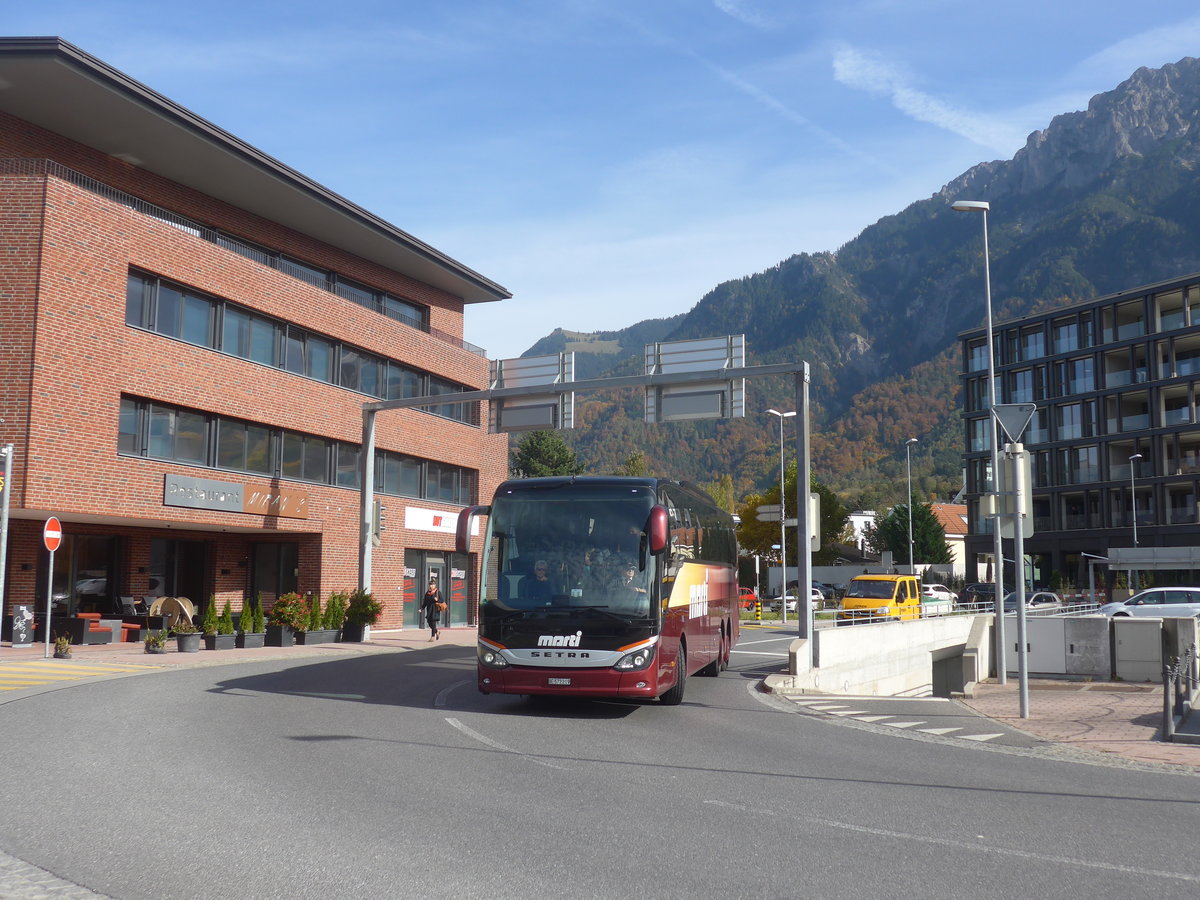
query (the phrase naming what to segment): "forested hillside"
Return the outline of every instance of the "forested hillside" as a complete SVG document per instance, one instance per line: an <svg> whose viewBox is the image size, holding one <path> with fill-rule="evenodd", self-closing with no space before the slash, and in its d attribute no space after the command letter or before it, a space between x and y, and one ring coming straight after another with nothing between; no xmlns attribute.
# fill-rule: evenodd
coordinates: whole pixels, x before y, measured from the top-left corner
<svg viewBox="0 0 1200 900"><path fill-rule="evenodd" d="M998 320L1200 271L1200 61L1189 58L1157 70L1140 69L1116 89L1093 98L1087 110L1058 116L1010 160L978 164L938 193L872 225L836 252L800 253L763 272L720 283L683 316L638 323L623 331L591 336L558 331L534 345L531 354L576 349L578 378L639 369L643 342L745 333L752 364L807 359L812 369L814 474L852 504L873 505L902 497L906 439L921 439L912 456L918 499L954 494L960 484L959 363L958 334L984 322L981 224L978 214L954 212L949 205L956 199L988 200L994 314ZM580 429L567 436L589 472L611 472L635 450L643 450L650 471L707 483L729 473L739 495L778 478L778 420L763 413L767 407L794 408L792 380L771 377L749 387L746 420L647 427L640 422L641 396L590 398L579 406Z"/></svg>

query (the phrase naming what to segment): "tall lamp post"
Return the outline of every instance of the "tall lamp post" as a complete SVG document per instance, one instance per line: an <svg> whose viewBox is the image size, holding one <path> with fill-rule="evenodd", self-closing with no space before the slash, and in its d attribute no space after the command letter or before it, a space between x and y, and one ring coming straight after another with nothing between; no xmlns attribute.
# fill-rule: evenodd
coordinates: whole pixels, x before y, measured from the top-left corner
<svg viewBox="0 0 1200 900"><path fill-rule="evenodd" d="M1143 458L1142 454L1136 453L1128 457L1130 468L1130 477L1131 487L1130 498L1133 547L1138 548L1135 473L1135 462ZM1130 591L1137 591L1137 575L1136 570L1132 570Z"/></svg>
<svg viewBox="0 0 1200 900"><path fill-rule="evenodd" d="M786 549L786 507L785 484L784 445L784 427L785 419L796 416L796 411L782 412L768 408L767 413L779 417L780 429L780 517L781 539L780 547L782 572L781 579L780 605L782 621L786 623L786 588L787 576ZM797 595L799 598L799 586ZM797 603L799 611L799 601Z"/></svg>
<svg viewBox="0 0 1200 900"><path fill-rule="evenodd" d="M905 447L906 451L907 483L908 502L907 506L908 516L909 573L911 575L915 574L914 557L912 502L911 457L911 445L918 443L918 439L914 437L907 440Z"/></svg>
<svg viewBox="0 0 1200 900"><path fill-rule="evenodd" d="M988 383L988 400L990 427L991 461L991 492L995 498L995 516L993 520L993 541L995 598L994 602L995 620L995 640L997 680L1001 685L1006 683L1006 668L1003 601L1003 537L1001 531L999 484L1000 467L997 424L994 411L996 405L995 382L995 366L987 219L990 204L985 201L960 200L952 203L952 210L968 212L979 212L982 216Z"/></svg>

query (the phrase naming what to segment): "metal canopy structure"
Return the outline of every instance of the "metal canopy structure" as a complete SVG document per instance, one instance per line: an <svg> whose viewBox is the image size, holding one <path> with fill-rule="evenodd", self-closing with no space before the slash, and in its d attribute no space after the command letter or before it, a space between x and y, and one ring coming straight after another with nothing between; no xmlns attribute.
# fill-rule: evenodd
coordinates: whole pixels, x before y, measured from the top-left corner
<svg viewBox="0 0 1200 900"><path fill-rule="evenodd" d="M711 403L692 404L696 392L708 396L725 385L730 391L722 406L725 417L744 414L744 378L783 375L795 376L797 483L797 528L800 547L810 547L816 524L808 499L811 469L810 454L809 395L810 372L808 362L750 366L730 364L744 360L744 345L740 336L678 343L700 346L702 359L706 344L719 348L712 360L724 359L726 364L704 369L695 364L695 355L681 366L661 365L663 358L670 358L669 344L647 345L647 372L639 375L619 376L578 381L531 378L532 384L516 384L473 391L369 402L362 405L363 435L360 462L360 549L359 586L364 590L371 590L374 510L375 436L377 415L385 410L418 408L454 402L534 401L533 405L562 406L567 396L582 392L643 387L649 400L663 410L662 398L675 395L686 400L676 407L668 399L669 420L713 417ZM799 584L811 584L811 553L801 552L798 568ZM813 625L811 602L806 603L807 614L799 616L800 638L811 638ZM690 406L695 406L696 416L680 415ZM522 409L520 402L505 404L510 409ZM810 599L806 591L800 600Z"/></svg>

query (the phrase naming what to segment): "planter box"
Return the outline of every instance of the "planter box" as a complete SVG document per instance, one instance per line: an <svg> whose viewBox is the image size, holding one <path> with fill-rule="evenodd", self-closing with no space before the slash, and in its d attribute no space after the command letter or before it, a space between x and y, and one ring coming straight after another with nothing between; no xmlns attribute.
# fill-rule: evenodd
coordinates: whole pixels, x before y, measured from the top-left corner
<svg viewBox="0 0 1200 900"><path fill-rule="evenodd" d="M159 647L153 646L146 646L145 652L149 654L163 654L167 652L167 648L164 646Z"/></svg>
<svg viewBox="0 0 1200 900"><path fill-rule="evenodd" d="M266 634L262 632L253 632L249 633L239 632L235 637L235 646L238 648L246 648L255 649L265 647Z"/></svg>
<svg viewBox="0 0 1200 900"><path fill-rule="evenodd" d="M198 652L200 648L200 640L202 636L198 631L193 633L179 634L176 635L177 648L179 652Z"/></svg>
<svg viewBox="0 0 1200 900"><path fill-rule="evenodd" d="M229 634L204 634L204 645L207 650L219 650L234 649L236 646L236 635L231 633Z"/></svg>
<svg viewBox="0 0 1200 900"><path fill-rule="evenodd" d="M337 641L339 634L339 630L314 630L316 631L296 632L295 637L295 641L297 645L312 645L326 643L333 643Z"/></svg>
<svg viewBox="0 0 1200 900"><path fill-rule="evenodd" d="M342 642L364 642L370 640L370 624L356 625L346 624L342 630Z"/></svg>
<svg viewBox="0 0 1200 900"><path fill-rule="evenodd" d="M294 630L286 626L271 625L267 625L265 635L265 646L280 647L288 647L293 646L295 633Z"/></svg>

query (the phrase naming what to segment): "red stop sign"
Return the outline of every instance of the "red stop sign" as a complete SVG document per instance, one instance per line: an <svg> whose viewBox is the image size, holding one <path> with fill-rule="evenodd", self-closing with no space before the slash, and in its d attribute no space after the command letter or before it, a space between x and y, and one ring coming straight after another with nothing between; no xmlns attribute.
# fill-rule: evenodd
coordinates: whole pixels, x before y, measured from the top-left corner
<svg viewBox="0 0 1200 900"><path fill-rule="evenodd" d="M43 532L43 537L45 546L48 551L53 552L57 550L60 545L62 537L62 531L60 521L55 517L51 517L45 521Z"/></svg>

